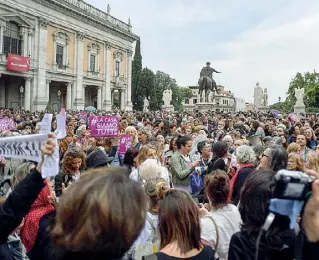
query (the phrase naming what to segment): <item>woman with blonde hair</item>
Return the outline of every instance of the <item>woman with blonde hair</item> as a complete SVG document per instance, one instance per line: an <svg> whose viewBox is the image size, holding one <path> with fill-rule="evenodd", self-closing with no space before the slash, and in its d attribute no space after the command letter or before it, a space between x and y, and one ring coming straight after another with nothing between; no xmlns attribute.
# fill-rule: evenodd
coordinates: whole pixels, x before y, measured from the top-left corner
<svg viewBox="0 0 319 260"><path fill-rule="evenodd" d="M303 171L304 167L302 159L300 155L296 153L291 153L288 155L288 159L287 168L288 170Z"/></svg>
<svg viewBox="0 0 319 260"><path fill-rule="evenodd" d="M134 241L134 246L136 245L148 243L155 243L159 241L158 230L158 221L159 203L158 205L159 200L158 198L162 196L165 192L169 190L169 186L163 178L157 177L155 178L149 179L146 183L144 187L145 192L148 198L148 209L146 215L146 220L145 225L139 236L135 242ZM136 260L138 252L138 247L134 247L132 252Z"/></svg>
<svg viewBox="0 0 319 260"><path fill-rule="evenodd" d="M160 162L156 159L146 159L137 169L133 170L129 177L134 180L142 184L143 185L150 179L154 178L159 177L163 178L167 183L168 185L170 184L170 180L169 175L167 168L163 167Z"/></svg>
<svg viewBox="0 0 319 260"><path fill-rule="evenodd" d="M308 158L306 162L306 164L305 164L307 169L313 170L318 173L319 171L319 154L315 152L311 152L310 154L309 152Z"/></svg>
<svg viewBox="0 0 319 260"><path fill-rule="evenodd" d="M129 126L125 128L125 134L133 136L132 137L132 142L131 147L136 147L138 144L139 143L138 138L138 133L135 127L133 126Z"/></svg>
<svg viewBox="0 0 319 260"><path fill-rule="evenodd" d="M300 145L294 142L292 143L290 143L287 148L287 152L290 153L297 153L299 154L301 149Z"/></svg>

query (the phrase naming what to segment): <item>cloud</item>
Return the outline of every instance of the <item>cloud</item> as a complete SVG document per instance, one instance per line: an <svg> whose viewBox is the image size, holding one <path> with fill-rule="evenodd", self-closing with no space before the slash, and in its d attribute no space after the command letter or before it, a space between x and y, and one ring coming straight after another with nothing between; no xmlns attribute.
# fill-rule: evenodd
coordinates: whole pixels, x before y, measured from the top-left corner
<svg viewBox="0 0 319 260"><path fill-rule="evenodd" d="M179 84L184 86L193 85L197 83L200 70L208 60L216 70L223 72L215 76L215 80L230 90L234 92L236 96L245 98L248 102L253 100L253 88L258 80L262 87L268 87L269 99L270 104L276 102L280 96L284 99L290 81L298 71L303 72L315 69L318 63L319 51L319 36L316 32L319 27L319 0L299 1L273 0L265 1L241 1L231 0L227 1L203 0L134 0L109 0L112 15L125 21L131 16L134 32L141 36L141 45L143 60L143 65L155 70L161 70L166 72L176 79ZM106 3L101 0L88 0L88 2L102 9L106 10Z"/></svg>

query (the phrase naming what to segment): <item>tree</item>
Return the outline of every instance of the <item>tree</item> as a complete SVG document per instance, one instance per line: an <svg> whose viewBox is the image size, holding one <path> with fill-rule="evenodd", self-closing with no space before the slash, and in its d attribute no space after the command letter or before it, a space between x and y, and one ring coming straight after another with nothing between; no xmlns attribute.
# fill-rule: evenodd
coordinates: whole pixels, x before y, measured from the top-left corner
<svg viewBox="0 0 319 260"><path fill-rule="evenodd" d="M132 62L132 80L131 84L132 88L132 98L133 108L136 109L138 108L138 103L137 103L139 99L137 94L141 92L139 84L140 75L142 71L142 61L141 50L140 41L139 39L136 43L135 50L134 58Z"/></svg>
<svg viewBox="0 0 319 260"><path fill-rule="evenodd" d="M140 74L138 84L137 82L138 87L136 90L135 94L136 96L136 100L135 109L141 111L143 110L143 104L144 104L143 100L146 98L150 98L149 100L150 106L150 110L155 110L154 103L156 102L155 89L155 76L152 70L151 70L146 67L142 70Z"/></svg>
<svg viewBox="0 0 319 260"><path fill-rule="evenodd" d="M312 72L307 72L303 75L299 72L297 73L295 77L290 83L287 93L287 97L286 101L288 106L292 108L296 101L295 94L295 89L298 88L304 88L305 93L304 94L304 101L307 108L312 107L319 107L319 75L315 70Z"/></svg>

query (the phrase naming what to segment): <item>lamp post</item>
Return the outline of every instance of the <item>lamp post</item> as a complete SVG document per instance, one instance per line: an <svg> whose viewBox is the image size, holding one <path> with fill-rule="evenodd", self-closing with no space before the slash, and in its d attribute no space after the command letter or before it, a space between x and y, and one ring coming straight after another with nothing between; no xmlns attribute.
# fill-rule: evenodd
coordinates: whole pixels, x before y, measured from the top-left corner
<svg viewBox="0 0 319 260"><path fill-rule="evenodd" d="M59 109L61 109L61 99L60 101L61 97L61 92L62 91L58 90L57 95L59 102L59 107L60 105Z"/></svg>
<svg viewBox="0 0 319 260"><path fill-rule="evenodd" d="M20 107L22 111L23 102L23 98L24 88L22 85L20 88Z"/></svg>
<svg viewBox="0 0 319 260"><path fill-rule="evenodd" d="M278 98L280 104L281 100L281 97L280 96Z"/></svg>

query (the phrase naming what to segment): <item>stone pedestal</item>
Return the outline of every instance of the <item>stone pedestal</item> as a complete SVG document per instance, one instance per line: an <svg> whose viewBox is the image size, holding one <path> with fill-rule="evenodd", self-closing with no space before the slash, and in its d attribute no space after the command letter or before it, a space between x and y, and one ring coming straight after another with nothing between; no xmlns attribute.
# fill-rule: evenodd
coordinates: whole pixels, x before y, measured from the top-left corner
<svg viewBox="0 0 319 260"><path fill-rule="evenodd" d="M305 105L295 105L294 108L294 113L298 114L302 114L300 113L305 114L305 112L306 114Z"/></svg>
<svg viewBox="0 0 319 260"><path fill-rule="evenodd" d="M258 109L258 111L265 112L269 111L271 109L267 106L259 106Z"/></svg>
<svg viewBox="0 0 319 260"><path fill-rule="evenodd" d="M174 112L174 106L172 105L167 106L163 105L162 108L164 110L167 112Z"/></svg>
<svg viewBox="0 0 319 260"><path fill-rule="evenodd" d="M197 103L196 105L198 108L199 112L205 112L209 110L212 110L213 106L213 104L211 103Z"/></svg>

